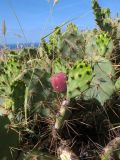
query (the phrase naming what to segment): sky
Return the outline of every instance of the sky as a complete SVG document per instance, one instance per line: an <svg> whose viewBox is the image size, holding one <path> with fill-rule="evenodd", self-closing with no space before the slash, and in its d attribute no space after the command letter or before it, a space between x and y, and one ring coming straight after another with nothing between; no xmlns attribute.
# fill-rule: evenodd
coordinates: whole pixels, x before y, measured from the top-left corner
<svg viewBox="0 0 120 160"><path fill-rule="evenodd" d="M59 0L59 2L53 7L53 3L52 5L53 0L51 0L51 3L48 3L48 0L0 0L0 43L4 43L4 38L1 31L2 25L2 21L5 20L6 24L7 31L6 34L6 43L17 43L24 42L22 43L28 42L32 42L32 43L41 41L40 40L40 38L51 32L55 26L60 25L67 21L74 19L72 22L76 24L79 28L80 29L90 29L96 27L95 21L94 20L94 16L91 7L91 0ZM120 16L120 0L98 0L100 5L103 7L107 7L111 9L111 13L114 18L118 12Z"/></svg>

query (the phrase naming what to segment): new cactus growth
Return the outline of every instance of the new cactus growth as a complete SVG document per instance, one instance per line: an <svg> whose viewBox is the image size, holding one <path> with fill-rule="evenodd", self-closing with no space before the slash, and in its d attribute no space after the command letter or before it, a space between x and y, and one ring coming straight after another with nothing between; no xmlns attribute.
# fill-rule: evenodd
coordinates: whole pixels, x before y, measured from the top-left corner
<svg viewBox="0 0 120 160"><path fill-rule="evenodd" d="M110 17L110 10L108 7L107 9L103 8L100 7L97 0L92 0L92 6L94 14L96 19L95 19L97 23L97 24L100 28L101 30L109 33L109 34L116 43L117 38L118 40L119 34L119 32L120 28L119 30L120 23L119 18L113 19Z"/></svg>
<svg viewBox="0 0 120 160"><path fill-rule="evenodd" d="M114 46L113 41L107 32L106 32L96 31L98 32L93 32L89 33L86 37L86 41L85 54L86 52L85 57L88 59L92 61L94 61L97 56L106 57L106 58L110 58L114 49Z"/></svg>
<svg viewBox="0 0 120 160"><path fill-rule="evenodd" d="M78 28L75 24L71 23L67 26L66 32L72 32L70 33L74 32L72 33L78 33Z"/></svg>
<svg viewBox="0 0 120 160"><path fill-rule="evenodd" d="M97 0L92 0L92 6L94 13L96 19L95 19L97 23L97 24L100 28L102 31L106 31L107 32L108 31L110 33L112 29L112 27L109 21L110 15L110 10L108 7L107 9L103 8L100 7Z"/></svg>
<svg viewBox="0 0 120 160"><path fill-rule="evenodd" d="M90 83L92 79L93 75L93 72L91 67L89 63L84 61L77 61L69 71L68 79L67 88L68 88L67 91L67 97L70 98L74 98L78 96L80 96L90 87Z"/></svg>
<svg viewBox="0 0 120 160"><path fill-rule="evenodd" d="M61 93L62 92L66 92L67 90L67 83L66 85L67 78L66 74L62 72L58 73L54 75L50 78L50 81L54 90L57 92Z"/></svg>
<svg viewBox="0 0 120 160"><path fill-rule="evenodd" d="M108 34L103 32L104 33L99 34L96 39L96 43L98 48L99 55L102 56L109 56L110 57L111 52L112 54L113 47L113 43L111 38Z"/></svg>
<svg viewBox="0 0 120 160"><path fill-rule="evenodd" d="M56 27L53 32L54 33L51 33L49 38L49 42L47 43L44 38L41 40L41 48L43 53L49 55L47 56L51 59L53 59L59 55L57 55L58 53L58 42L61 35L61 29L58 27Z"/></svg>

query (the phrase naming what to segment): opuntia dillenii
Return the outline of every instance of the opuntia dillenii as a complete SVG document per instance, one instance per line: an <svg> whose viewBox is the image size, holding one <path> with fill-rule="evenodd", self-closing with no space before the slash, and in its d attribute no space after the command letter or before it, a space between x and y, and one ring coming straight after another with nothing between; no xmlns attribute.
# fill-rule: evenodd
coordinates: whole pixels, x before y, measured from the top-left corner
<svg viewBox="0 0 120 160"><path fill-rule="evenodd" d="M50 78L50 81L54 90L58 92L66 92L67 88L67 83L66 85L67 78L66 74L62 72L55 74Z"/></svg>

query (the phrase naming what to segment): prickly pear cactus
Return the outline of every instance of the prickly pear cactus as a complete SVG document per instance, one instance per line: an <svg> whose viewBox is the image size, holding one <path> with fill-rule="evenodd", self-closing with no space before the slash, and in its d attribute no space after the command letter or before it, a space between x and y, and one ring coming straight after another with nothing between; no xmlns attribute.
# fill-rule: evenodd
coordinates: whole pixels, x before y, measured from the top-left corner
<svg viewBox="0 0 120 160"><path fill-rule="evenodd" d="M9 59L8 61L4 63L4 69L1 75L0 82L0 87L1 85L0 90L0 94L7 96L10 94L10 86L15 79L18 75L20 72L21 67L18 62L12 59Z"/></svg>
<svg viewBox="0 0 120 160"><path fill-rule="evenodd" d="M95 17L95 19L97 23L97 24L100 28L102 31L106 31L107 32L108 30L109 34L112 30L112 27L110 23L109 24L110 13L110 9L109 8L105 9L107 8L101 8L99 5L97 0L92 0L92 6Z"/></svg>
<svg viewBox="0 0 120 160"><path fill-rule="evenodd" d="M48 44L43 37L42 41L41 39L41 51L43 54L43 55L47 54L50 59L53 59L59 55L57 55L58 53L58 42L61 35L61 29L58 27L56 27L53 32L54 33L50 34L49 40Z"/></svg>
<svg viewBox="0 0 120 160"><path fill-rule="evenodd" d="M90 32L87 34L86 41L85 54L85 58L89 60L93 60L95 57L99 55L98 50L96 43L96 39L97 37L96 33L92 32Z"/></svg>
<svg viewBox="0 0 120 160"><path fill-rule="evenodd" d="M24 48L19 51L15 57L16 59L22 62L25 62L30 59L35 59L33 58L39 57L39 55L36 48L31 48L33 47L29 48Z"/></svg>
<svg viewBox="0 0 120 160"><path fill-rule="evenodd" d="M116 26L116 38L119 39L120 39L120 18L117 19L117 17L114 21L113 19L114 26Z"/></svg>
<svg viewBox="0 0 120 160"><path fill-rule="evenodd" d="M49 112L48 108L47 110L43 109L47 106L49 108L52 104L52 102L54 107L54 100L53 102L55 95L53 91L52 93L52 89L49 81L49 77L50 77L49 73L44 70L37 68L36 68L33 70L29 69L24 71L12 85L12 95L11 95L14 102L14 105L19 108L23 105L22 109L23 107L24 109L25 100L27 100L26 104L27 108L30 112L30 113L37 112L41 113L43 115L45 115L47 111L48 112ZM26 90L26 87L28 91L27 94L25 94ZM51 104L48 103L51 101ZM45 112L43 114L41 112ZM21 89L21 94L20 92ZM45 105L44 103L45 101ZM50 117L50 114L49 115Z"/></svg>
<svg viewBox="0 0 120 160"><path fill-rule="evenodd" d="M17 134L18 133L9 128L10 123L11 125L10 118L11 117L9 111L5 110L4 108L0 107L0 151L1 149L0 155L0 159L3 160L10 160L15 159L17 152L17 151L18 150L14 149L18 147L19 139L19 135Z"/></svg>
<svg viewBox="0 0 120 160"><path fill-rule="evenodd" d="M76 32L77 33L78 32L78 28L75 24L71 23L67 26L67 30L65 31L70 32Z"/></svg>
<svg viewBox="0 0 120 160"><path fill-rule="evenodd" d="M106 56L110 57L111 52L112 54L113 46L113 42L111 38L108 34L109 33L102 32L104 33L99 34L96 39L96 42L98 50L100 56L106 57Z"/></svg>
<svg viewBox="0 0 120 160"><path fill-rule="evenodd" d="M98 102L102 105L104 105L105 102L110 99L115 90L114 81L112 79L114 75L114 68L112 66L111 62L108 60L104 58L99 58L94 65L94 72L95 74L90 84L90 87L86 92L84 96L84 99L88 100L89 99L94 99L98 100Z"/></svg>
<svg viewBox="0 0 120 160"><path fill-rule="evenodd" d="M120 90L120 77L119 77L116 82L115 85L116 90Z"/></svg>
<svg viewBox="0 0 120 160"><path fill-rule="evenodd" d="M73 61L78 60L76 59L83 58L84 56L85 44L85 40L83 34L78 31L77 27L73 24L69 24L66 31L63 33L59 40L58 45L59 51L61 55L62 58L67 60L68 59L72 60Z"/></svg>
<svg viewBox="0 0 120 160"><path fill-rule="evenodd" d="M24 82L19 80L17 81L15 81L11 86L11 92L10 96L12 100L13 104L12 110L15 112L17 112L21 110L22 110L23 106L24 108L25 94L25 89L26 87Z"/></svg>
<svg viewBox="0 0 120 160"><path fill-rule="evenodd" d="M94 31L90 33L89 32L86 38L85 56L85 58L89 59L90 60L94 61L97 56L101 56L103 57L110 58L110 57L112 54L112 52L114 48L113 40L110 37L106 32L100 32L100 31L98 32L97 30L96 34Z"/></svg>
<svg viewBox="0 0 120 160"><path fill-rule="evenodd" d="M80 58L82 58L84 57L85 49L85 41L84 34L79 32L77 26L72 23L68 25L66 31L62 34L59 27L55 28L55 31L51 34L49 38L49 42L47 43L44 38L43 40L42 38L41 45L40 49L43 54L47 54L50 59L60 58L61 57L63 59L70 59L74 61Z"/></svg>
<svg viewBox="0 0 120 160"><path fill-rule="evenodd" d="M0 76L4 71L4 62L2 61L0 61Z"/></svg>
<svg viewBox="0 0 120 160"><path fill-rule="evenodd" d="M14 102L13 101L10 97L6 98L8 97L3 98L5 97L2 98L1 96L2 103L0 104L6 109L10 109L11 110L12 108L12 112L14 110L13 107Z"/></svg>
<svg viewBox="0 0 120 160"><path fill-rule="evenodd" d="M100 28L101 30L109 33L109 34L115 41L115 43L118 38L119 40L120 34L119 35L120 28L120 19L118 18L112 19L114 18L110 18L110 9L108 8L101 8L100 5L99 5L97 0L92 0L92 6L95 17L95 19L97 23L97 24Z"/></svg>
<svg viewBox="0 0 120 160"><path fill-rule="evenodd" d="M60 72L67 73L67 66L66 68L65 64L63 64L61 59L55 59L52 64L52 67L53 73L59 73Z"/></svg>
<svg viewBox="0 0 120 160"><path fill-rule="evenodd" d="M85 61L77 61L74 65L69 71L68 79L67 88L67 97L69 98L73 98L78 96L82 96L80 95L83 94L89 87L89 85L91 81L93 76L93 72L91 67L89 63Z"/></svg>
<svg viewBox="0 0 120 160"><path fill-rule="evenodd" d="M8 52L7 56L9 59L13 59L19 61L21 62L19 63L23 63L30 59L32 59L38 57L39 57L38 53L36 48L28 47L30 48L26 48L20 49L17 51L18 50L13 50L9 51L9 54Z"/></svg>
<svg viewBox="0 0 120 160"><path fill-rule="evenodd" d="M0 85L0 98L1 96L3 100L2 103L3 101L2 105L6 108L10 108L8 109L12 108L12 103L13 105L11 98L10 99L11 90L11 86L13 82L14 82L16 78L19 74L21 72L21 68L22 68L18 62L13 59L9 59L8 61L4 62L3 67L2 74L1 72Z"/></svg>

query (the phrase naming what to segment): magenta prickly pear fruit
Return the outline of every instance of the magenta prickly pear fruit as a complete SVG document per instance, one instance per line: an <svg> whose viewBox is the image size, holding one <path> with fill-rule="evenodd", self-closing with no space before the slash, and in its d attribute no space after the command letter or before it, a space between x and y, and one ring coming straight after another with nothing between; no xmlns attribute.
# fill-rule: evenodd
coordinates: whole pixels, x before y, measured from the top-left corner
<svg viewBox="0 0 120 160"><path fill-rule="evenodd" d="M54 90L57 92L66 92L67 90L67 83L66 85L67 78L66 74L62 72L55 74L50 78L50 81Z"/></svg>

